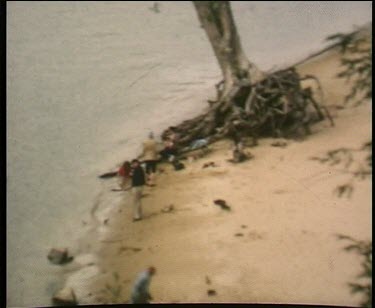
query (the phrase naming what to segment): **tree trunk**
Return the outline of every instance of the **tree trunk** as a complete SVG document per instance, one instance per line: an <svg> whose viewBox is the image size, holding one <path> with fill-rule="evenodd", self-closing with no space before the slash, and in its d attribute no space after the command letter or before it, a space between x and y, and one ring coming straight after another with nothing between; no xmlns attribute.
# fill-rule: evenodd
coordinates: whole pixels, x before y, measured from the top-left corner
<svg viewBox="0 0 375 308"><path fill-rule="evenodd" d="M218 89L218 100L226 96L234 85L238 82L245 79L250 83L255 83L261 79L263 75L256 66L247 59L243 51L234 21L230 5L228 1L193 1L199 19L208 37L222 72L223 76L222 88Z"/></svg>
<svg viewBox="0 0 375 308"><path fill-rule="evenodd" d="M273 73L267 76L263 73L252 63L246 57L243 51L228 1L193 1L199 19L208 37L222 72L223 80L216 85L217 91L217 99L209 101L210 105L206 112L190 120L184 121L174 129L179 133L180 137L176 144L181 149L188 149L192 141L201 138L208 138L209 143L224 137L231 137L235 143L246 137L252 137L255 145L256 138L262 136L285 136L295 134L303 128L308 135L309 127L315 117L308 115L307 106L312 105L318 115L318 119L322 121L322 113L318 105L314 100L311 92L301 88L301 78L293 66ZM168 129L161 135L166 137Z"/></svg>

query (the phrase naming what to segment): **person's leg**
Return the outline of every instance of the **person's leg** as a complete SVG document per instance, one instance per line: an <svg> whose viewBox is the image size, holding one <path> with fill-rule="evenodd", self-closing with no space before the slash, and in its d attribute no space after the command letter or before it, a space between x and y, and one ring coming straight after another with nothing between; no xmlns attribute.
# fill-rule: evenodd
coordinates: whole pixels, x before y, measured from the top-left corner
<svg viewBox="0 0 375 308"><path fill-rule="evenodd" d="M118 182L120 189L123 189L124 185L124 182L123 184L124 177L122 176L118 176Z"/></svg>
<svg viewBox="0 0 375 308"><path fill-rule="evenodd" d="M128 190L126 189L130 188L130 178L128 177L123 177L122 184L122 189L124 190Z"/></svg>
<svg viewBox="0 0 375 308"><path fill-rule="evenodd" d="M163 160L167 160L168 158L168 152L166 147L165 149L164 149L161 151L159 153Z"/></svg>
<svg viewBox="0 0 375 308"><path fill-rule="evenodd" d="M121 181L120 186L123 191L125 189L126 181L125 182L125 177L121 177Z"/></svg>
<svg viewBox="0 0 375 308"><path fill-rule="evenodd" d="M149 177L150 183L151 185L155 185L156 168L157 162L157 160L156 162L155 160L150 162L150 173Z"/></svg>
<svg viewBox="0 0 375 308"><path fill-rule="evenodd" d="M148 181L148 185L152 185L151 186L155 185L156 168L156 160L151 160L153 161L149 161L149 168Z"/></svg>
<svg viewBox="0 0 375 308"><path fill-rule="evenodd" d="M147 175L149 175L151 173L152 161L148 161L150 160L146 161L145 160L146 166L145 170Z"/></svg>
<svg viewBox="0 0 375 308"><path fill-rule="evenodd" d="M244 146L242 141L243 140L239 141L237 145L237 149L241 152L243 152L244 148Z"/></svg>
<svg viewBox="0 0 375 308"><path fill-rule="evenodd" d="M146 172L147 184L151 185L151 179L152 165L152 161L149 161L149 160L145 162L146 164L146 170L145 170Z"/></svg>
<svg viewBox="0 0 375 308"><path fill-rule="evenodd" d="M133 188L134 192L134 220L138 220L142 219L142 211L141 204L142 190L142 186L138 186Z"/></svg>
<svg viewBox="0 0 375 308"><path fill-rule="evenodd" d="M154 173L155 175L156 171L157 162L155 159L153 162L152 160L151 169L151 173Z"/></svg>

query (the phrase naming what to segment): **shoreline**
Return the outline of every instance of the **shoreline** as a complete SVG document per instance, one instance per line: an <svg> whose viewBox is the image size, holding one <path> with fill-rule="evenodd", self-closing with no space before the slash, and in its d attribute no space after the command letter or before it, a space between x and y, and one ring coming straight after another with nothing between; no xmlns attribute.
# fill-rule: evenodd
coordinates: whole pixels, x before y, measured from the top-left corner
<svg viewBox="0 0 375 308"><path fill-rule="evenodd" d="M220 176L231 174L235 169L242 174L239 169L247 165L259 170L267 164L267 155L269 150L280 151L280 154L272 154L273 160L271 169L279 173L277 177L287 179L281 171L277 171L278 164L282 165L285 158L281 153L285 150L269 147L274 139L268 138L262 138L258 147L249 149L251 153L255 153L255 159L237 166L226 164L223 158L228 156L229 143L224 139L211 145L213 151L205 157L188 164L187 169L182 171L174 171L169 165L163 166L166 172L158 175L157 186L153 188L145 187L144 207L146 214L146 220L133 225L130 218L132 209L130 204L125 202L129 193L119 193L111 192L109 187L113 186L116 179L105 180L102 193L107 196L106 205L101 211L103 221L98 220L94 233L87 236L86 243L96 243L92 256L83 255L77 259L82 264L81 273L77 272L67 278L66 284L75 290L81 304L115 303L120 299L111 298L111 294L103 286L107 284L115 286L116 282L113 277L115 272L120 274L120 279L123 286L123 296L119 302L124 302L129 294L131 285L137 272L150 265L158 265L164 272L164 277L160 279L158 286L153 283L151 289L157 293L162 302L224 302L231 298L230 292L220 291L227 294L227 297L216 296L211 298L199 292L200 288L208 287L202 281L193 283L187 287L196 296L194 300L174 285L173 281L182 281L187 272L183 275L178 276L175 272L176 261L170 250L174 250L178 256L184 260L183 264L189 264L192 272L202 272L199 262L205 263L204 270L217 284L228 287L241 302L248 302L250 298L232 287L237 282L247 280L239 273L232 277L228 273L222 277L214 274L216 268L224 265L223 260L234 258L225 254L223 247L228 246L235 251L240 252L240 248L234 246L225 239L225 234L220 228L220 224L226 224L226 229L236 229L234 222L228 222L228 215L219 211L214 212L209 202L218 196L213 187L220 187ZM336 51L332 50L316 58L299 65L298 70L304 73L308 72L316 75L321 81L325 89L325 102L334 102L332 110L334 118L340 124L341 128L336 127L330 128L329 123L325 121L314 126L314 134L301 143L287 140L288 155L295 156L288 148L296 148L314 149L314 141L319 140L330 141L330 134L340 134L344 119L353 116L346 110L337 110L333 107L342 102L339 98L344 96L342 89L337 93L342 81L333 79L331 75L324 76L324 74L338 64ZM189 253L188 261L184 258L180 251L190 244L196 243L194 239L202 237L200 222L206 224L209 239L214 240L215 255L209 254L212 259L203 256L196 252L202 259L196 258L194 254ZM243 239L252 243L263 251L262 242L278 237L274 229L271 236L269 230L262 228L252 229L247 222L240 222L237 217L237 234L248 232L249 238ZM290 290L286 293L292 299L284 301L281 294L269 296L265 290L254 296L254 302L259 303L271 302L294 303ZM198 202L199 197L193 192L190 198L179 183L185 183L188 188L196 187L202 183L211 183L206 190L202 191L204 201ZM317 234L312 225L302 230L303 242L297 236L300 247L304 247L306 238L319 246L319 241L312 237ZM336 293L345 299L341 302L338 297L336 302L324 301L320 304L356 304L358 297L350 297L343 294L345 287L341 286ZM201 165L212 159L221 159L219 168L209 170L206 174L202 174ZM266 217L258 211L262 222L267 226L268 219L276 223L270 214L278 209L274 205L267 210ZM311 200L306 203L321 202L321 198L309 189L309 183L299 187L311 193ZM339 264L343 265L347 262L359 262L355 256L348 256L339 260ZM173 203L176 209L173 213L162 213L162 207ZM167 246L171 237L168 232L174 232L178 235L172 249ZM327 143L326 150L334 148L333 143L340 145L340 140L345 141L345 136ZM161 288L177 288L177 294L174 298ZM168 187L173 187L178 195L183 195L177 198L181 204L175 204L174 197ZM286 189L281 186L273 192L282 199ZM200 239L199 246L202 250L210 244L205 239ZM266 264L274 270L277 270L271 260L263 255ZM356 271L347 268L341 276L349 277ZM173 271L165 266L164 258L171 260ZM365 234L369 226L365 219L365 226L363 230L358 231L358 235ZM291 184L298 194L298 179L294 179ZM292 213L300 211L288 205L285 210ZM320 173L327 177L326 171L316 162L316 168L321 169ZM319 178L319 173L313 174L308 173L310 180ZM322 62L336 62L329 65L322 71ZM326 234L322 238L332 244L332 238ZM330 256L338 254L330 249L330 253L326 257L333 262ZM279 233L285 235L289 233L280 226ZM228 201L232 195L223 188L222 193L227 194ZM100 200L93 206L93 210L100 208ZM288 264L283 265L293 273L295 272ZM303 262L299 259L297 267L301 269ZM342 284L337 279L333 279L337 286ZM222 235L222 239L214 236L216 232ZM260 198L254 198L259 203L265 203ZM260 196L266 192L261 190L257 192ZM157 230L161 235L154 234L152 229ZM279 237L279 239L288 242L288 238ZM264 282L256 280L259 285L257 290ZM233 189L241 191L239 184ZM324 192L326 199L333 198ZM150 197L154 204L151 206L148 201ZM201 203L200 207L194 206L195 202ZM207 215L211 217L212 221L205 219ZM339 245L333 244L333 248L337 249ZM362 191L366 191L366 187L361 187ZM243 208L241 213L246 217L245 213ZM172 231L168 230L168 225L172 227ZM154 244L151 238L157 238ZM358 110L364 110L362 105ZM344 230L344 225L338 228ZM154 277L157 284L158 277ZM294 288L299 289L294 283ZM319 78L319 72L323 75ZM293 163L289 168L293 169ZM264 200L268 200L267 194ZM284 274L290 274L284 270ZM318 294L323 295L322 290ZM318 189L324 190L322 186ZM335 89L331 88L335 84ZM107 223L102 222L107 219ZM319 224L319 219L315 223ZM154 263L150 259L154 258Z"/></svg>

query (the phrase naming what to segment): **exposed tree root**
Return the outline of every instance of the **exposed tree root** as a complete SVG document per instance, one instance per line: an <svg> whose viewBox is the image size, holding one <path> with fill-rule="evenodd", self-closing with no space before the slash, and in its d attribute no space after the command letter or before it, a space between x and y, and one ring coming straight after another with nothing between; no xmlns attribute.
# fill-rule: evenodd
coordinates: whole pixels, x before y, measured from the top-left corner
<svg viewBox="0 0 375 308"><path fill-rule="evenodd" d="M301 81L308 79L314 79L318 85L318 89L322 91L319 82L316 77L310 75L302 77L298 74L294 66L268 75L260 81L252 84L245 78L234 84L224 95L221 88L222 82L217 85L217 100L209 101L210 107L206 112L192 119L183 122L174 128L181 135L176 145L182 148L188 146L194 139L208 138L210 142L226 137L231 137L236 140L249 136L253 137L255 145L258 137L270 136L287 138L302 134L311 134L310 125L321 120L328 119L333 126L333 120L327 109L320 105L314 97L310 87L302 88ZM167 135L168 129L162 133L163 137Z"/></svg>

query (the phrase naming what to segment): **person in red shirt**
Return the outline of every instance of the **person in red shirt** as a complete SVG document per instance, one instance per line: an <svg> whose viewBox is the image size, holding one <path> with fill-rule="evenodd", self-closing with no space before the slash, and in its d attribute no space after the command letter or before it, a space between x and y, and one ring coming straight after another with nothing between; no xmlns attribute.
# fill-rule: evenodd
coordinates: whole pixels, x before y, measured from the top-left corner
<svg viewBox="0 0 375 308"><path fill-rule="evenodd" d="M120 180L120 186L123 191L131 186L127 187L130 183L131 175L131 165L129 161L125 161L118 171L118 175Z"/></svg>

